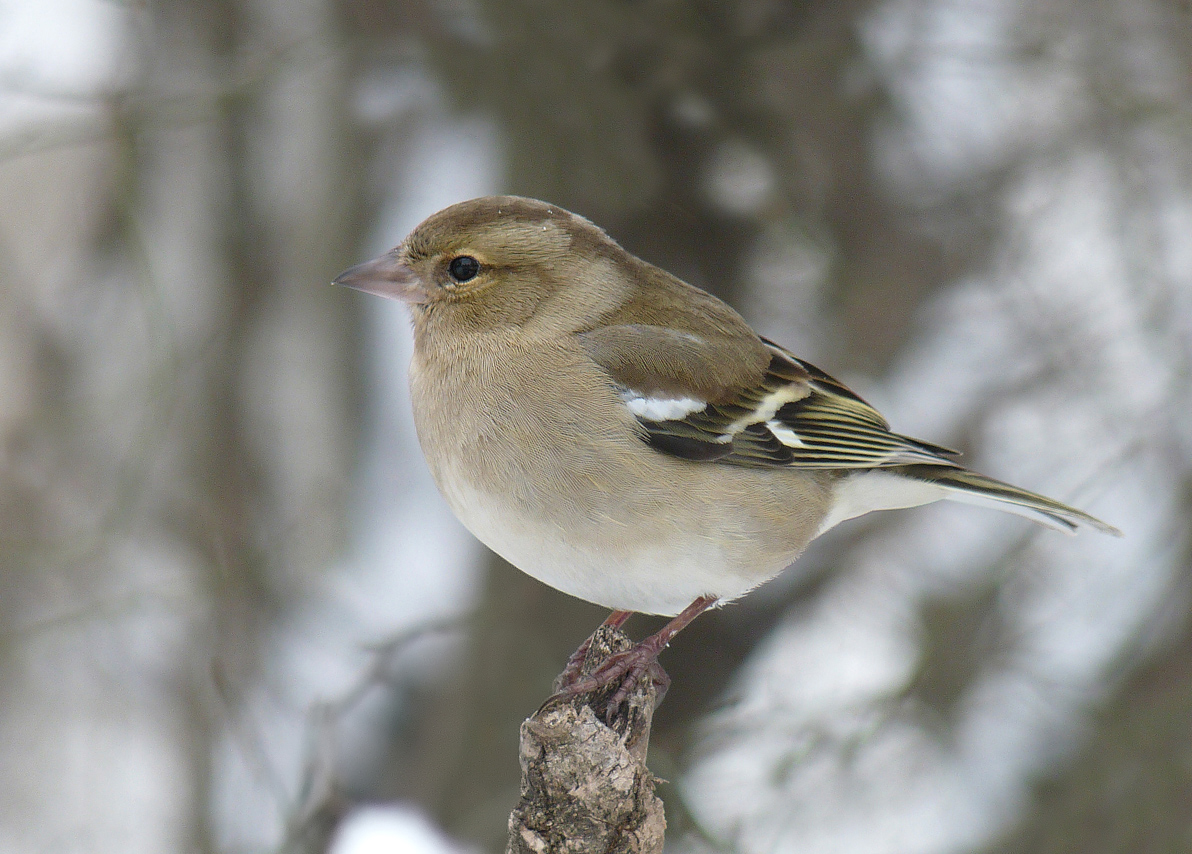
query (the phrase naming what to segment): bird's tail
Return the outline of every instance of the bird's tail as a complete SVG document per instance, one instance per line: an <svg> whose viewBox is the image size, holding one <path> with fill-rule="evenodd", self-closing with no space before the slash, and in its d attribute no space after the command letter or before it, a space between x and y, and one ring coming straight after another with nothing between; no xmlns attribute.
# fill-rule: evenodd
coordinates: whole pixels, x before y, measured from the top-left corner
<svg viewBox="0 0 1192 854"><path fill-rule="evenodd" d="M903 466L888 470L912 479L942 487L948 499L1011 512L1052 528L1073 534L1080 525L1087 524L1105 533L1120 537L1122 531L1082 511L1041 495L1011 485L960 467L924 464Z"/></svg>

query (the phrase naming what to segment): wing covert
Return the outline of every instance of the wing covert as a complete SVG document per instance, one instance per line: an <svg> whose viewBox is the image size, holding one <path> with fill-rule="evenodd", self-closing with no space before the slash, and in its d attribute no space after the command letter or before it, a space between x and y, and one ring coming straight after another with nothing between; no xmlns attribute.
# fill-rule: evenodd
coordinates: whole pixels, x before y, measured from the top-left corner
<svg viewBox="0 0 1192 854"><path fill-rule="evenodd" d="M734 396L723 402L704 402L688 398L681 400L651 399L648 406L640 392L621 386L622 397L637 417L646 442L660 451L685 459L756 467L785 466L809 469L867 469L922 464L951 466L952 450L891 432L883 416L850 389L817 368L763 338L771 359L760 382L738 390Z"/></svg>

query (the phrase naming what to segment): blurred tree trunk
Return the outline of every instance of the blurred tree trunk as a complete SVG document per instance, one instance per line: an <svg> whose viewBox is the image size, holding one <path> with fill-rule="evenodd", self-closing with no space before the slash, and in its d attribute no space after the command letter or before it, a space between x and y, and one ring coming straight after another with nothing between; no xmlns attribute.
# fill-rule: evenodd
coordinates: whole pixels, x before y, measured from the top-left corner
<svg viewBox="0 0 1192 854"><path fill-rule="evenodd" d="M197 851L223 850L216 817L216 758L229 740L249 753L267 754L244 706L260 681L269 632L341 549L355 431L356 333L351 301L340 299L325 282L352 256L361 214L360 173L353 160L345 69L332 55L336 32L321 3L302 8L243 0L154 0L145 50L145 79L127 132L146 174L136 175L128 221L157 232L165 245L187 244L204 259L208 278L181 281L212 313L176 323L185 333L176 343L183 391L178 402L177 468L162 497L161 519L197 557L210 616L199 628L196 648L177 676L191 763L192 837ZM167 276L185 268L188 258L164 258L157 270ZM190 122L175 123L168 112L180 102L193 113ZM268 765L252 769L268 777Z"/></svg>

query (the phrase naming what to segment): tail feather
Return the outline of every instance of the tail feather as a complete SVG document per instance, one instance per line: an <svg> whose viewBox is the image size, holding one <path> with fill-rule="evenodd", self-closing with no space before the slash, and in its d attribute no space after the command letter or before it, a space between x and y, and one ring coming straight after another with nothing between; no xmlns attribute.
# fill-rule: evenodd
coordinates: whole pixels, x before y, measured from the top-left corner
<svg viewBox="0 0 1192 854"><path fill-rule="evenodd" d="M909 465L887 470L921 482L937 485L946 491L946 498L1014 513L1049 527L1072 533L1082 524L1087 524L1102 532L1121 537L1121 531L1089 514L1054 500L963 468L946 465Z"/></svg>

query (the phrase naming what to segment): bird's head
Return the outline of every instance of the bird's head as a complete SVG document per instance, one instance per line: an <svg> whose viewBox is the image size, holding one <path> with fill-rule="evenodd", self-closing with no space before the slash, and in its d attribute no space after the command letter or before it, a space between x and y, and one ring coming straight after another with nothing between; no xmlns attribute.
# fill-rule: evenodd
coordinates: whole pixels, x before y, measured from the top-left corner
<svg viewBox="0 0 1192 854"><path fill-rule="evenodd" d="M623 298L626 278L618 269L633 259L597 227L581 217L544 202L511 196L477 198L448 207L425 220L396 248L375 259L351 268L335 279L335 283L384 297L400 299L411 306L416 325L433 319L477 329L524 325L531 321L560 325L581 325L587 317L607 311Z"/></svg>

